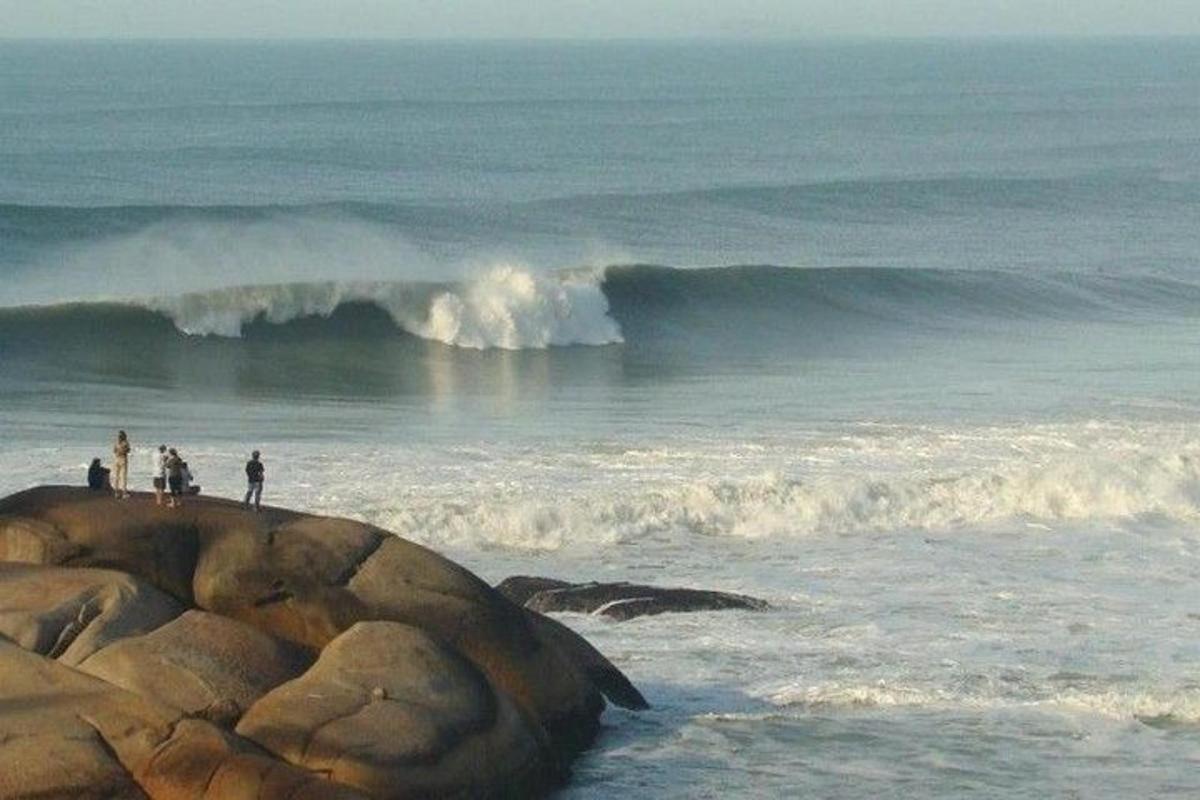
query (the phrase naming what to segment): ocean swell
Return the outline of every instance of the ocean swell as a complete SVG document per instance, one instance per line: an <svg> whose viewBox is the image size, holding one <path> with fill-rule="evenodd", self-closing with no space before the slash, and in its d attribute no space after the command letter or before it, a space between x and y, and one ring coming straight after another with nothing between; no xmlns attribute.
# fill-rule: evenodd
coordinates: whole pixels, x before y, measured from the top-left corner
<svg viewBox="0 0 1200 800"><path fill-rule="evenodd" d="M1194 319L1200 306L1200 284L1157 276L1123 277L1063 273L1035 275L965 270L853 268L814 269L761 266L691 268L633 265L542 271L518 264L498 263L458 281L350 279L246 284L171 293L158 291L140 299L102 295L45 305L13 304L0 308L0 338L15 325L36 328L36 339L53 336L56 326L79 326L83 320L123 315L125 326L144 324L154 314L188 336L240 337L255 325L285 326L296 320L353 316L352 305L371 305L384 312L398 331L460 347L517 349L630 342L677 342L749 352L780 345L792 352L862 335L943 334L947 331L993 331L1010 322L1150 321ZM339 329L331 325L323 334L335 338Z"/></svg>

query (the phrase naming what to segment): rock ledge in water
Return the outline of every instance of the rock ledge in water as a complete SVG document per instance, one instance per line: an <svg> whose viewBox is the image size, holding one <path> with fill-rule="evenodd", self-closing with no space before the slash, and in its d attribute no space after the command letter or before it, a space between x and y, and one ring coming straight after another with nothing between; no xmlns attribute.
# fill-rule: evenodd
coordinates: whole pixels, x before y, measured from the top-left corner
<svg viewBox="0 0 1200 800"><path fill-rule="evenodd" d="M463 568L424 548L362 523L270 508L256 514L224 499L192 498L181 511L156 506L149 494L122 501L81 488L42 487L0 499L0 797L259 798L408 798L530 796L561 782L570 759L593 738L606 697L624 707L645 708L645 699L620 671L580 636L556 621L513 603Z"/></svg>
<svg viewBox="0 0 1200 800"><path fill-rule="evenodd" d="M620 621L642 616L673 612L690 612L735 609L760 611L769 607L765 601L744 595L716 591L649 586L623 582L601 583L573 583L547 578L528 576L512 576L497 585L497 590L513 602L538 613L565 612L593 613Z"/></svg>

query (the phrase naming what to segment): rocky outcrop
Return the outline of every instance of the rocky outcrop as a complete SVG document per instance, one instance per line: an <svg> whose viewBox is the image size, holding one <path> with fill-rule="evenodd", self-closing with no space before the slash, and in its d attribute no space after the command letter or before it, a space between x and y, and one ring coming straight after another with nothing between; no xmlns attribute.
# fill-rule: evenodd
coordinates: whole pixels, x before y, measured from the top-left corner
<svg viewBox="0 0 1200 800"><path fill-rule="evenodd" d="M56 732L57 717L19 716L11 704L0 703L0 773L7 764L25 776L34 743L5 734L24 726L91 777L78 786L109 786L97 796L317 797L322 791L379 797L508 796L535 793L560 779L571 756L594 736L605 695L622 706L645 707L641 694L604 656L564 625L513 603L466 570L425 548L368 525L269 508L258 515L216 498L191 499L181 511L158 507L144 494L123 502L81 489L48 486L0 499L0 561L0 580L0 634L13 642L5 653L23 653L22 669L58 674L91 703L109 696L114 714L125 714L110 734L80 723L95 711L59 700L53 687L29 701L31 709L50 703L75 721ZM48 776L9 779L11 788L49 786ZM0 662L0 686L9 684L11 656ZM125 752L113 743L118 739L141 743Z"/></svg>
<svg viewBox="0 0 1200 800"><path fill-rule="evenodd" d="M514 603L543 614L554 612L594 613L619 621L641 616L673 612L686 612L737 609L758 611L768 608L766 601L743 595L716 591L648 586L622 582L574 584L549 578L525 576L513 576L502 581L496 588Z"/></svg>

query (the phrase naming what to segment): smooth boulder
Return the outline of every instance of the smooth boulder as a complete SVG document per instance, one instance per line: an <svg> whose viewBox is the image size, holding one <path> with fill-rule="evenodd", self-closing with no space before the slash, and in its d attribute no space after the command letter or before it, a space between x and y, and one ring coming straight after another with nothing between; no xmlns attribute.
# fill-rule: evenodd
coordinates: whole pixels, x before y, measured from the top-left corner
<svg viewBox="0 0 1200 800"><path fill-rule="evenodd" d="M290 762L381 798L462 795L472 797L515 794L545 785L552 776L546 774L546 744L539 729L468 660L414 627L392 622L359 622L328 645L314 666L301 677L272 691L247 711L236 731Z"/></svg>
<svg viewBox="0 0 1200 800"><path fill-rule="evenodd" d="M47 570L27 564L0 562L0 633L25 648L73 665L78 664L105 646L122 638L150 632L177 617L185 609L178 601L142 581L120 572L96 569Z"/></svg>
<svg viewBox="0 0 1200 800"><path fill-rule="evenodd" d="M275 687L302 674L314 659L300 647L270 636L249 625L208 612L192 609L150 633L118 640L82 661L78 669L139 695L221 724L231 725L258 699Z"/></svg>

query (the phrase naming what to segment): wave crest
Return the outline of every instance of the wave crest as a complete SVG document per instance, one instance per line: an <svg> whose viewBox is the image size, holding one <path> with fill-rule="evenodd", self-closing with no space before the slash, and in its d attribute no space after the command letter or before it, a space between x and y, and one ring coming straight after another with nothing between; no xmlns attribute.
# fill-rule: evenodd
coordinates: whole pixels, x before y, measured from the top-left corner
<svg viewBox="0 0 1200 800"><path fill-rule="evenodd" d="M456 346L477 349L499 348L512 350L567 345L603 345L622 341L620 327L609 315L608 301L601 288L601 276L595 273L575 272L544 274L513 265L497 265L468 281L450 285L384 282L332 282L239 287L149 299L143 305L170 318L179 330L189 335L241 336L245 326L261 318L274 325L312 316L328 317L344 303L369 303L385 310L400 329L418 336Z"/></svg>

